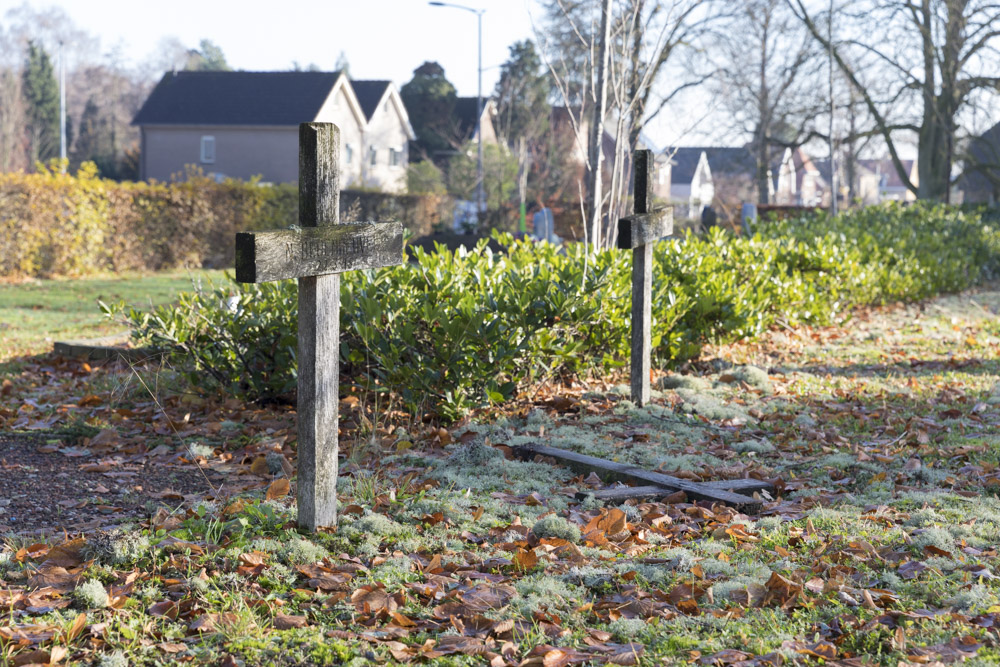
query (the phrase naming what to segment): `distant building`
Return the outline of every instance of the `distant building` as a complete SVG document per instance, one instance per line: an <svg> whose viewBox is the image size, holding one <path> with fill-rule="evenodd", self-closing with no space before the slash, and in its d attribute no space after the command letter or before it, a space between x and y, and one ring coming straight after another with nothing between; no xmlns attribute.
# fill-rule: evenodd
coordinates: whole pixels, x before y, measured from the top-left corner
<svg viewBox="0 0 1000 667"><path fill-rule="evenodd" d="M406 192L406 174L409 158L409 142L416 138L397 87L391 81L365 80L353 80L351 85L364 113L366 121L360 155L364 156L361 165L360 183L366 187L375 187L388 192Z"/></svg>
<svg viewBox="0 0 1000 667"><path fill-rule="evenodd" d="M1000 122L981 135L970 141L963 171L956 188L961 192L963 202L994 205L1000 202Z"/></svg>
<svg viewBox="0 0 1000 667"><path fill-rule="evenodd" d="M165 181L181 175L192 165L213 176L248 179L259 175L266 182L296 182L298 178L298 125L303 122L332 122L339 126L341 135L341 184L344 188L361 185L393 191L404 191L409 142L414 135L396 88L387 82L361 82L371 113L367 113L347 76L341 72L273 72L183 71L166 73L133 120L140 129L141 145L140 178Z"/></svg>

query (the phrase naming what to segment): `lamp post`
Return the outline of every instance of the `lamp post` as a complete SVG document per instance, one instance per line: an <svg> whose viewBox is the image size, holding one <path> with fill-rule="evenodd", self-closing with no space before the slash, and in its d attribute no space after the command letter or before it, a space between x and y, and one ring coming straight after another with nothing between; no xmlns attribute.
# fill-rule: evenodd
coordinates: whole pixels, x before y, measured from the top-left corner
<svg viewBox="0 0 1000 667"><path fill-rule="evenodd" d="M478 79L477 102L477 114L476 123L478 142L476 198L477 202L477 223L481 214L485 207L484 194L483 144L481 120L483 111L482 84L482 19L485 9L478 9L448 2L430 1L431 6L456 8L471 12L477 15L478 40Z"/></svg>

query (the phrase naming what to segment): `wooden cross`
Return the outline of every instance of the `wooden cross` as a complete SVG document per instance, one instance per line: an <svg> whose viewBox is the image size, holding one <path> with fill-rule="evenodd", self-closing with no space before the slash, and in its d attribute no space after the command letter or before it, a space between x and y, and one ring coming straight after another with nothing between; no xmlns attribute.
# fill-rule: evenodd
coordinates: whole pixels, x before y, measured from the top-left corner
<svg viewBox="0 0 1000 667"><path fill-rule="evenodd" d="M339 172L340 130L332 123L304 123L299 126L299 229L237 233L236 238L236 281L253 283L298 278L298 343L297 408L298 460L297 493L299 527L312 532L336 525L336 488L338 469L339 385L339 342L340 272L396 265L402 262L402 227L400 223L339 223L340 176Z"/></svg>
<svg viewBox="0 0 1000 667"><path fill-rule="evenodd" d="M652 201L653 153L649 150L636 150L633 157L634 173L634 215L619 219L617 247L621 249L631 249L633 258L632 275L631 346L631 399L638 407L647 404L650 398L651 337L652 319L651 315L653 243L673 232L672 208L651 210Z"/></svg>

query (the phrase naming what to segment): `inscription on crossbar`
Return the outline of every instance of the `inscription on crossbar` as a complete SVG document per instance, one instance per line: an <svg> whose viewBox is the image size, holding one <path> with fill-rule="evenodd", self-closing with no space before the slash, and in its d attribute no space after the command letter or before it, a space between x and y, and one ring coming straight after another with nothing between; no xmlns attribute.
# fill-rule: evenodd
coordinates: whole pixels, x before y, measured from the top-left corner
<svg viewBox="0 0 1000 667"><path fill-rule="evenodd" d="M260 282L383 267L398 264L402 253L402 225L397 222L377 223L364 222L360 223L345 223L333 226L259 232L241 232L236 235L236 277L239 282Z"/></svg>

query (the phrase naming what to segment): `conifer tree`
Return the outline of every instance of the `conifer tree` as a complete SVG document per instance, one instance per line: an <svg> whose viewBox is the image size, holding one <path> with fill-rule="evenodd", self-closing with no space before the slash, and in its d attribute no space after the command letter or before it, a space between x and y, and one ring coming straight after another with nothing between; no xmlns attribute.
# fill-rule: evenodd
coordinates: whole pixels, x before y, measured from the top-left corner
<svg viewBox="0 0 1000 667"><path fill-rule="evenodd" d="M34 42L29 42L27 62L23 74L23 93L26 106L29 140L29 155L31 163L48 160L59 155L59 91L51 60L43 48Z"/></svg>

